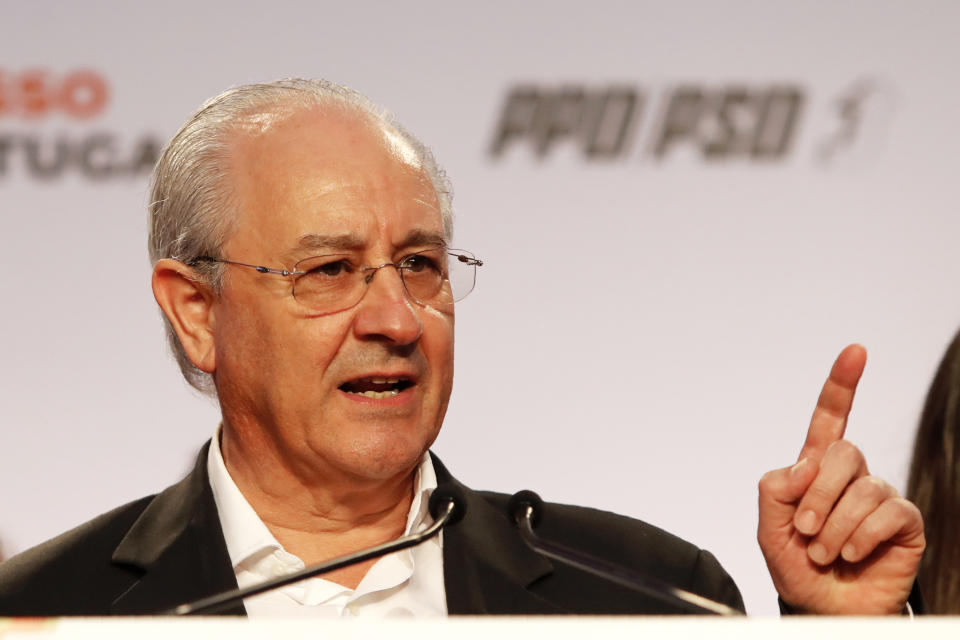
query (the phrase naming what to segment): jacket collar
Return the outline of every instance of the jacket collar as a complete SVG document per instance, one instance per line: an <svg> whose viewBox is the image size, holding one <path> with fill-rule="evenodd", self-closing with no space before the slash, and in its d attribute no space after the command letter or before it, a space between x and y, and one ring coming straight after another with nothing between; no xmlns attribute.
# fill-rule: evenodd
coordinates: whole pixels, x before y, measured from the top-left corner
<svg viewBox="0 0 960 640"><path fill-rule="evenodd" d="M112 560L115 564L128 566L143 571L140 578L112 603L114 614L137 614L152 613L216 593L238 588L226 547L207 473L208 442L201 450L193 471L184 479L156 496L132 526L113 553ZM244 615L245 611L241 603L222 613Z"/></svg>
<svg viewBox="0 0 960 640"><path fill-rule="evenodd" d="M498 509L491 501L457 481L434 454L433 459L439 485L450 482L465 494L467 504L464 519L443 532L444 577L448 611L451 615L464 614L554 614L567 612L531 592L529 586L553 571L552 564L525 544L510 521L505 510Z"/></svg>

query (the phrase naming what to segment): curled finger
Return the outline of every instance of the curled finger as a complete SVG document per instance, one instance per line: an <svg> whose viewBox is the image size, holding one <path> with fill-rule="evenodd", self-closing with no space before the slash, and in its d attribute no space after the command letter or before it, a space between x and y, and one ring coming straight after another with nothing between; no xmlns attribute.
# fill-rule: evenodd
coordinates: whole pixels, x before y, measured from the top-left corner
<svg viewBox="0 0 960 640"><path fill-rule="evenodd" d="M813 562L822 565L830 564L839 556L844 545L866 518L888 499L898 497L898 493L894 487L880 478L868 475L859 478L851 483L833 508L817 535L810 543L807 548L808 555Z"/></svg>
<svg viewBox="0 0 960 640"><path fill-rule="evenodd" d="M921 514L915 505L905 499L897 497L885 500L871 513L865 518L843 546L841 553L843 559L849 562L860 562L872 553L880 544L893 543L916 548L919 556L925 544L923 533L923 523Z"/></svg>

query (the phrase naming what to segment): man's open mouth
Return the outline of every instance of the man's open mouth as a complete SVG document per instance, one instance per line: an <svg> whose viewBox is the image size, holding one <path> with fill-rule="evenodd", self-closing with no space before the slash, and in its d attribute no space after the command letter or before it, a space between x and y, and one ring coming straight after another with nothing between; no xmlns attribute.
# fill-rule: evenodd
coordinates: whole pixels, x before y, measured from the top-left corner
<svg viewBox="0 0 960 640"><path fill-rule="evenodd" d="M397 395L414 384L411 380L404 378L368 377L347 382L339 386L339 389L347 393L364 396L370 398L387 398Z"/></svg>

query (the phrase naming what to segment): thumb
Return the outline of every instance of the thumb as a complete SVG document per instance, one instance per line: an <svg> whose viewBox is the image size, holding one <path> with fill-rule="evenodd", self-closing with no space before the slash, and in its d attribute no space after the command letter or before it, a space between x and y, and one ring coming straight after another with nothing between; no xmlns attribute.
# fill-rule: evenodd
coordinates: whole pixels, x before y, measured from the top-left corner
<svg viewBox="0 0 960 640"><path fill-rule="evenodd" d="M759 519L758 534L763 545L764 535L771 535L787 527L791 527L798 502L810 486L817 474L819 466L812 458L806 457L791 467L771 471L764 475L759 484Z"/></svg>

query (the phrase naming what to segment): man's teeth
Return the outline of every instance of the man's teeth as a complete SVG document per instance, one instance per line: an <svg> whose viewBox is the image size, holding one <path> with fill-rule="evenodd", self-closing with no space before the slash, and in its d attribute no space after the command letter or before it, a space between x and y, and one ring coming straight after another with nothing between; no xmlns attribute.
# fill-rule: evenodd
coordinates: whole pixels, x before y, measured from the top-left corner
<svg viewBox="0 0 960 640"><path fill-rule="evenodd" d="M351 384L341 387L345 392L370 398L377 399L389 398L398 395L407 385L401 383L403 379L396 377L372 377L359 380ZM364 388L370 386L379 387L374 389Z"/></svg>
<svg viewBox="0 0 960 640"><path fill-rule="evenodd" d="M399 391L400 390L394 389L386 391L362 391L364 392L347 391L347 392L355 395L359 395L370 398L385 398L394 396L398 395Z"/></svg>

